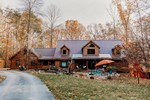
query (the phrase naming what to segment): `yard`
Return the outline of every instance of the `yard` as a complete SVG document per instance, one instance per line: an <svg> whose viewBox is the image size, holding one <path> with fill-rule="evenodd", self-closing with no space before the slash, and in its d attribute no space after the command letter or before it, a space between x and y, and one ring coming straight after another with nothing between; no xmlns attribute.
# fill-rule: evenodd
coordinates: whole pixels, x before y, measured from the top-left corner
<svg viewBox="0 0 150 100"><path fill-rule="evenodd" d="M0 83L4 80L5 80L6 77L2 76L0 76Z"/></svg>
<svg viewBox="0 0 150 100"><path fill-rule="evenodd" d="M150 80L140 79L140 84L137 84L137 80L133 78L129 78L121 77L111 80L93 79L89 79L77 78L72 76L62 75L59 76L54 74L46 74L42 73L44 74L34 74L38 77L44 82L56 97L57 100L125 100L123 99L128 100L150 100Z"/></svg>

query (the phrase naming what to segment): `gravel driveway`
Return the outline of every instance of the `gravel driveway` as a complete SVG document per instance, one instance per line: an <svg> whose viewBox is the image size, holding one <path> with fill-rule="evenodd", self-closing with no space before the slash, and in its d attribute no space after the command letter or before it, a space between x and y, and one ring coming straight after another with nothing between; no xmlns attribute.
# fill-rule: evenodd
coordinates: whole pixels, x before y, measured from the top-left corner
<svg viewBox="0 0 150 100"><path fill-rule="evenodd" d="M1 83L0 86L0 100L55 100L54 96L53 95L43 83L37 78L29 74L24 72L14 71L0 71L0 75L4 75L7 76L6 80Z"/></svg>

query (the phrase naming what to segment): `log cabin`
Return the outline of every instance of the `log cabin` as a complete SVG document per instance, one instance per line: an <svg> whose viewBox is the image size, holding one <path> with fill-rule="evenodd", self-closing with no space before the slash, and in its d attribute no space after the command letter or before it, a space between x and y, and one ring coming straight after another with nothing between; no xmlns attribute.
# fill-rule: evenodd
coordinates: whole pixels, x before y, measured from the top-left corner
<svg viewBox="0 0 150 100"><path fill-rule="evenodd" d="M91 69L95 69L95 64L100 61L104 59L110 59L114 61L113 66L115 66L120 70L123 68L127 68L128 66L127 62L126 62L123 48L120 46L123 44L122 41L116 40L90 40L92 41L86 40L59 40L57 43L57 44L56 48L34 48L30 50L29 55L29 68L27 69L32 69L41 68L39 69L49 68L50 66L54 66L60 69L61 68L67 68L71 65L75 66L73 67L78 67L82 68L86 70ZM19 65L26 65L26 49L22 49L10 58L11 62L11 69L17 69Z"/></svg>
<svg viewBox="0 0 150 100"><path fill-rule="evenodd" d="M4 64L5 62L1 57L0 59L0 69L4 68Z"/></svg>

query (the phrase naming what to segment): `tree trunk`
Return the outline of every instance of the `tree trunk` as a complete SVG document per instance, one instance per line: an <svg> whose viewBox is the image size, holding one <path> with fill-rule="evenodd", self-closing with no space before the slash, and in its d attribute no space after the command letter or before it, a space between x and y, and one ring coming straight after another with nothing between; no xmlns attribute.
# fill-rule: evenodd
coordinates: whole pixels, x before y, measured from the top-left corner
<svg viewBox="0 0 150 100"><path fill-rule="evenodd" d="M138 78L138 85L140 82L140 80L138 76L137 80Z"/></svg>
<svg viewBox="0 0 150 100"><path fill-rule="evenodd" d="M50 32L50 48L52 48L53 44L52 46L53 39L51 38L53 38L52 34L53 36L53 30L52 32L53 29L51 27Z"/></svg>
<svg viewBox="0 0 150 100"><path fill-rule="evenodd" d="M9 38L9 31L7 35L7 36L6 49L5 62L5 68L8 67L8 44L9 40L8 42Z"/></svg>
<svg viewBox="0 0 150 100"><path fill-rule="evenodd" d="M26 46L27 51L26 60L26 67L28 70L29 62L29 38L30 32L30 28L31 14L31 7L29 7L29 14L28 12L29 16L28 14L28 20L27 33L27 42L26 40L27 44L27 48ZM29 5L30 5L30 4L29 3Z"/></svg>

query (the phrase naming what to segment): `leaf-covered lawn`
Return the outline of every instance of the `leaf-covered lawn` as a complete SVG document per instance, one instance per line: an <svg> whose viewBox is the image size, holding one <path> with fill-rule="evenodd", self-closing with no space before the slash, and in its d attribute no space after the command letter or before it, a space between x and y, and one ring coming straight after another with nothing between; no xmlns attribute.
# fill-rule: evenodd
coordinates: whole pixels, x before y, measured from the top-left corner
<svg viewBox="0 0 150 100"><path fill-rule="evenodd" d="M139 84L138 85L136 79L132 78L122 78L111 80L94 80L88 79L76 78L72 76L68 76L64 75L59 76L52 74L35 74L46 84L47 84L48 87L56 97L57 100L150 100L150 80L146 80L140 79L141 83Z"/></svg>
<svg viewBox="0 0 150 100"><path fill-rule="evenodd" d="M0 76L0 83L5 80L6 77L4 76Z"/></svg>

